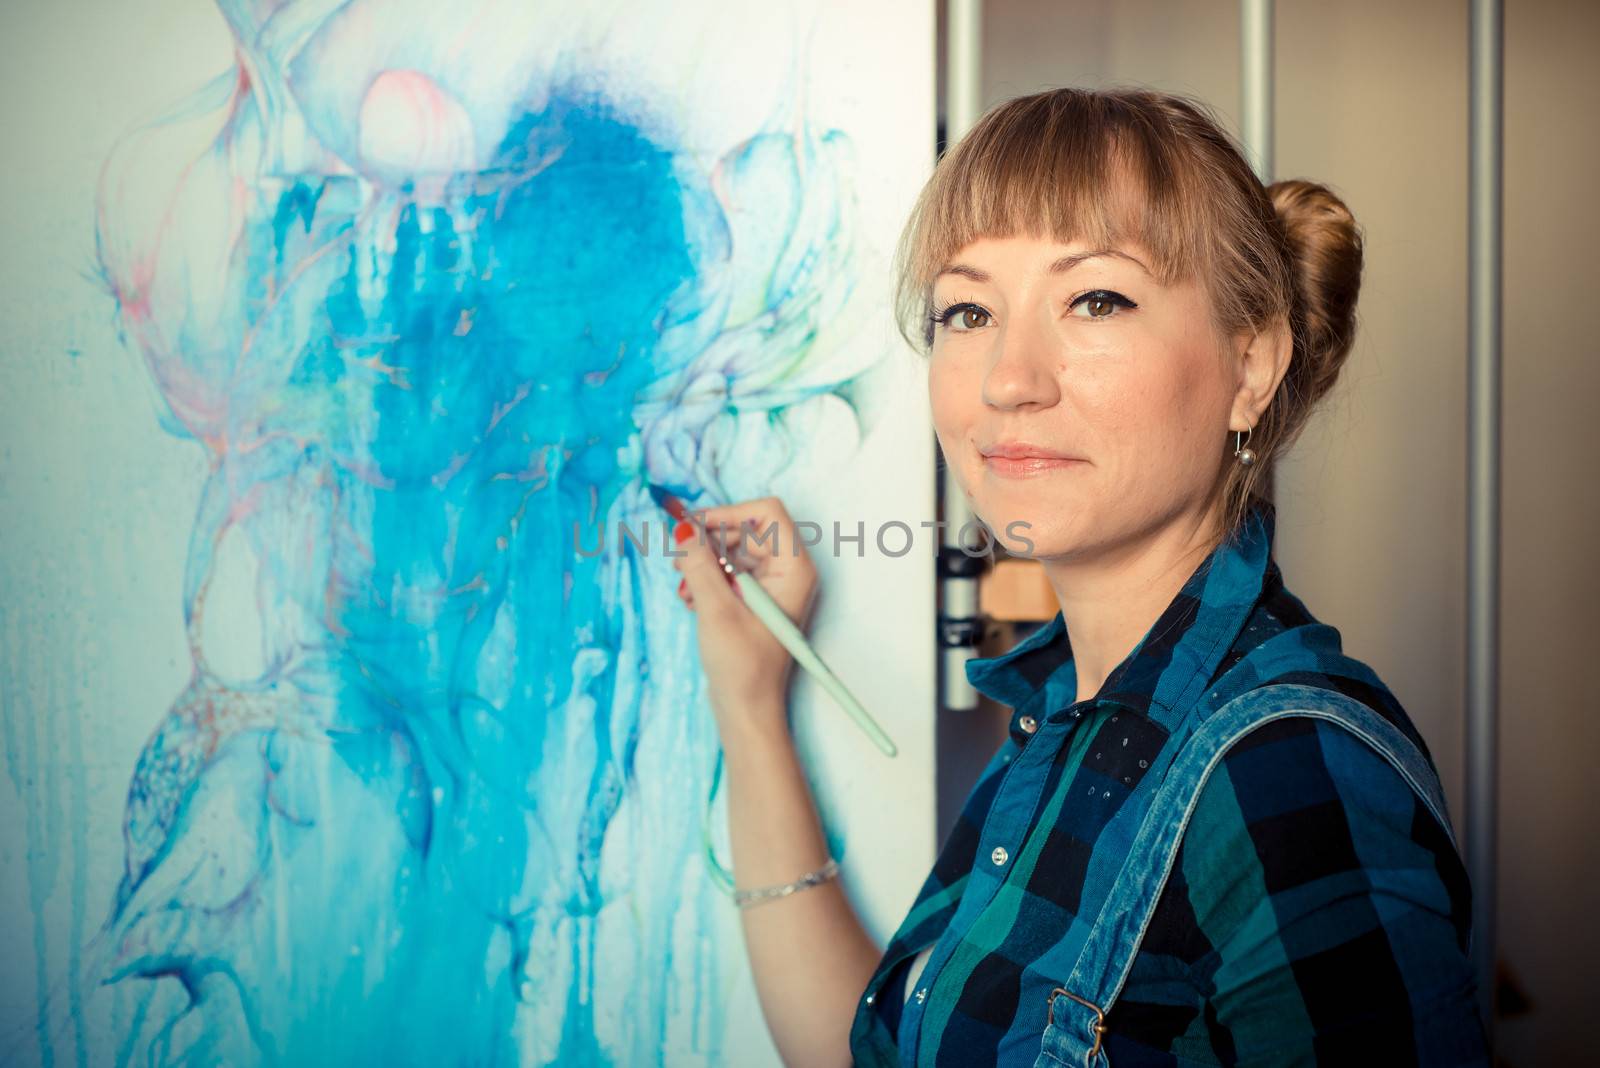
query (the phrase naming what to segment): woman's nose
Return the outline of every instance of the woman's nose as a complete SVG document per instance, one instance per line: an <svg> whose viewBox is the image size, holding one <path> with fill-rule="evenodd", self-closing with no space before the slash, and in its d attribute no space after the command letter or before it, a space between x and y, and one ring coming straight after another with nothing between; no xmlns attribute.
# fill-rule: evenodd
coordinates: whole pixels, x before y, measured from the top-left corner
<svg viewBox="0 0 1600 1068"><path fill-rule="evenodd" d="M1058 361L1055 349L1046 335L1029 324L1014 321L998 332L994 352L983 382L983 399L986 405L1002 409L1013 409L1032 404L1038 407L1051 407L1060 397L1054 371Z"/></svg>

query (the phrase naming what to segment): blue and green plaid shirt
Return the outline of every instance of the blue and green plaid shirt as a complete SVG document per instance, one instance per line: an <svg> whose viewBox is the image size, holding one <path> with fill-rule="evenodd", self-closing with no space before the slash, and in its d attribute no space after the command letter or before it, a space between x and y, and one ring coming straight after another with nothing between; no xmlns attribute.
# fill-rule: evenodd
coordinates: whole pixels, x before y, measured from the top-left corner
<svg viewBox="0 0 1600 1068"><path fill-rule="evenodd" d="M1121 995L1107 1014L1106 1053L1112 1065L1261 1064L1487 1064L1468 953L1470 893L1463 866L1447 834L1393 767L1345 729L1322 721L1289 716L1262 727L1231 748L1205 785ZM1239 540L1215 549L1092 701L1077 703L1074 665L1061 614L1003 656L969 662L968 676L980 691L1012 709L1010 735L985 769L860 1002L850 1041L857 1065L1032 1065L1039 1053L1049 990L1072 962L1052 959L1079 917L1080 897L1100 833L1169 738L1151 709L1182 717L1231 668L1247 689L1284 681L1338 690L1377 711L1428 753L1404 710L1368 669L1341 672L1338 631L1318 622L1286 587L1270 552L1274 515L1269 503L1253 509ZM934 954L907 1003L904 974L918 951L953 939L951 952ZM1252 658L1265 641L1288 630L1297 635ZM1008 777L1015 761L1041 773Z"/></svg>

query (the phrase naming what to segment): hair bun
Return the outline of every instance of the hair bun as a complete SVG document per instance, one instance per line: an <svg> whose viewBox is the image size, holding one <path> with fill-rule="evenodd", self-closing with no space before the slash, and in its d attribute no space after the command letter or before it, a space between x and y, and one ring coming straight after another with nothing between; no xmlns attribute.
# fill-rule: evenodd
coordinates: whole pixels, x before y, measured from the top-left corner
<svg viewBox="0 0 1600 1068"><path fill-rule="evenodd" d="M1345 203L1326 186L1298 178L1271 183L1267 190L1282 228L1293 264L1296 287L1294 332L1297 356L1305 360L1310 371L1307 380L1313 402L1331 387L1352 345L1356 323L1355 314L1363 264L1363 233Z"/></svg>

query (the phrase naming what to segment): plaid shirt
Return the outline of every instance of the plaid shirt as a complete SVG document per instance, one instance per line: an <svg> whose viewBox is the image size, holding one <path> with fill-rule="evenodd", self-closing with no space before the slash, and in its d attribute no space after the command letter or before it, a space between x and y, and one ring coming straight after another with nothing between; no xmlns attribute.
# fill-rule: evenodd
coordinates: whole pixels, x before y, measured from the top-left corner
<svg viewBox="0 0 1600 1068"><path fill-rule="evenodd" d="M1107 1015L1106 1054L1111 1064L1487 1064L1468 954L1470 893L1463 866L1445 831L1391 765L1347 730L1323 721L1288 716L1261 727L1233 746L1205 785L1120 997ZM1376 710L1428 753L1401 706L1370 670L1340 655L1338 631L1317 622L1285 585L1270 550L1275 514L1268 503L1253 511L1239 540L1216 549L1091 701L1076 704L1076 674L1061 614L1003 656L969 662L968 676L980 691L1013 709L1009 735L978 780L929 875L859 1002L850 1043L857 1065L1032 1065L1039 1053L1051 980L1071 970L1064 933L1075 924L1098 835L1170 737L1151 711L1183 718L1227 671L1237 691L1285 681L1337 690ZM1006 774L1033 741L1054 746L1043 781ZM905 971L919 950L947 940L953 948L933 956L903 1010ZM1252 658L1268 638L1293 634ZM1064 733L1042 729L1047 719L1067 724Z"/></svg>

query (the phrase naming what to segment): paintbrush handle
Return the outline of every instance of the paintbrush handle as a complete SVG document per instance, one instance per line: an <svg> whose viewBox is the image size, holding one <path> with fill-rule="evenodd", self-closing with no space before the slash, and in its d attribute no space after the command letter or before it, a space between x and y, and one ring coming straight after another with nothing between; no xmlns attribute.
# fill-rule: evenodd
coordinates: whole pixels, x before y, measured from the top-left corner
<svg viewBox="0 0 1600 1068"><path fill-rule="evenodd" d="M815 678L839 703L882 752L891 757L897 754L896 746L881 727L824 663L804 635L783 609L750 573L736 570L732 575L743 596L745 602L767 628L793 656L798 664Z"/></svg>

